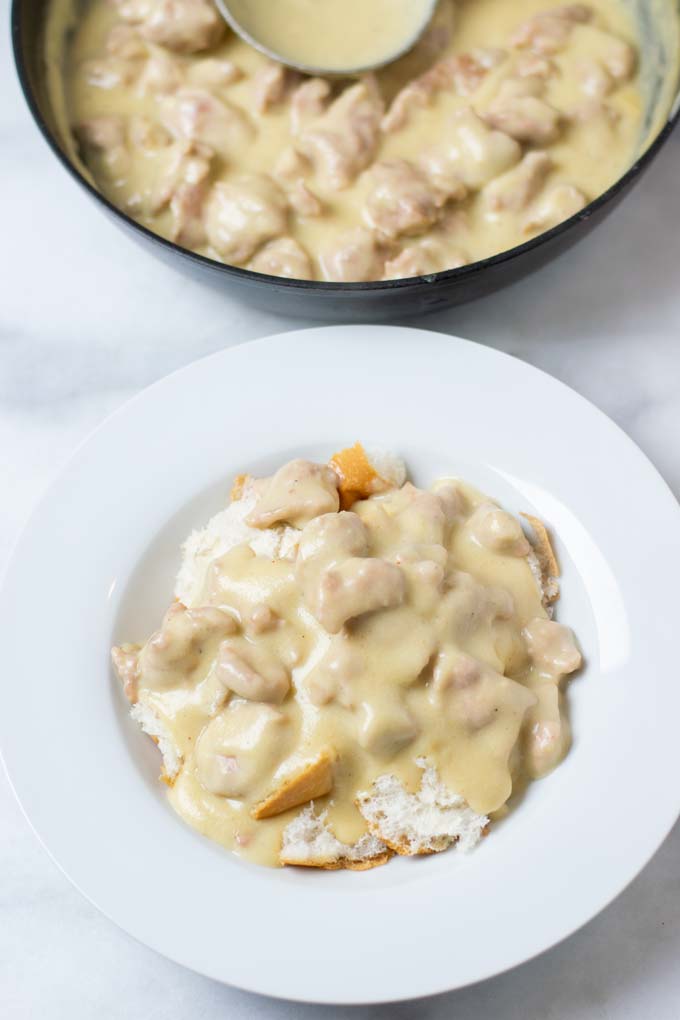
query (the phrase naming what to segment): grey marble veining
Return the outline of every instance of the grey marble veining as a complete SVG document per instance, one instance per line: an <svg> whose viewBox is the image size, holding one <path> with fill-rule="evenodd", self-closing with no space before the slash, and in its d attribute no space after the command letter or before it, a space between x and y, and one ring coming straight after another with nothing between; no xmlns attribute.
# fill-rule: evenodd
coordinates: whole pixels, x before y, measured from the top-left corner
<svg viewBox="0 0 680 1020"><path fill-rule="evenodd" d="M141 388L190 361L231 344L302 325L239 305L155 262L107 222L54 161L28 118L11 70L5 34L0 43L0 198L2 233L0 253L0 567L36 499L75 446L102 418ZM330 1009L278 1003L217 985L164 960L123 934L80 897L39 846L0 774L0 1015L11 1020L44 1020L231 1018L266 1020L355 1017L364 1020L673 1020L680 1018L680 832L678 826L654 860L622 896L585 929L539 959L482 985L431 1000L378 1008ZM413 324L473 338L525 359L567 382L613 417L657 464L676 494L680 493L680 200L679 195L680 135L676 135L636 192L594 236L529 280L490 299Z"/></svg>

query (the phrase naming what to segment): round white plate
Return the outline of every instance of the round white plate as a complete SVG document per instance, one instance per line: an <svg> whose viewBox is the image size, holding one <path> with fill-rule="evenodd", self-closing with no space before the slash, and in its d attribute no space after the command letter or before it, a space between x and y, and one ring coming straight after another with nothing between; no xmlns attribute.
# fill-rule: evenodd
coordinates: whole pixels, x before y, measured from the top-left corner
<svg viewBox="0 0 680 1020"><path fill-rule="evenodd" d="M574 392L521 361L462 340L404 328L346 326L292 333L228 350L191 365L151 387L107 420L77 452L32 517L9 566L0 599L4 686L0 736L8 772L28 817L50 853L85 896L135 938L192 969L246 989L300 1000L346 1003L394 1000L444 991L491 976L545 950L593 917L632 880L664 839L680 810L676 606L680 559L680 508L654 468L617 427ZM170 600L180 540L224 503L234 473L269 471L296 454L322 458L356 439L403 453L417 482L459 473L514 510L531 510L550 523L558 536L564 582L558 617L575 627L588 663L568 689L575 745L555 774L533 786L518 808L467 858L452 852L421 859L401 859L366 873L263 869L245 864L185 826L166 804L155 749L130 720L108 661L112 641L147 636Z"/></svg>

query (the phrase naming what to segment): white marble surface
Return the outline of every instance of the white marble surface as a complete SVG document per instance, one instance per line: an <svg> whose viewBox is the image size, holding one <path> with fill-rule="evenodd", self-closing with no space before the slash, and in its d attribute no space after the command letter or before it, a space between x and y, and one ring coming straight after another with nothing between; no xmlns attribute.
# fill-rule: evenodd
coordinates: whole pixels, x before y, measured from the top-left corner
<svg viewBox="0 0 680 1020"><path fill-rule="evenodd" d="M191 360L226 346L300 325L235 304L157 263L106 222L51 157L29 120L11 71L7 39L0 41L0 223L0 564L48 480L74 447L107 413L152 381ZM306 1017L445 1020L679 1020L680 1005L680 826L621 898L581 932L542 957L488 983L436 999L379 1008L327 1009L278 1003L219 986L158 957L123 934L80 897L39 846L0 773L0 1014L8 1020L81 1020L117 1018L250 1018L278 1020ZM680 495L680 250L678 180L680 137L678 133L634 195L596 235L530 280L486 301L413 323L483 341L539 365L592 399L634 437Z"/></svg>

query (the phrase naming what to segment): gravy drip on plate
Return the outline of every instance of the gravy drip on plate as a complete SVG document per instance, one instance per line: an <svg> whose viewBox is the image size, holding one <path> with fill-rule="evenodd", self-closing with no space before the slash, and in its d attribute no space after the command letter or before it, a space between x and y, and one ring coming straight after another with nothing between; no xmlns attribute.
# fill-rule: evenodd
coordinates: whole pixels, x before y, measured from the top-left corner
<svg viewBox="0 0 680 1020"><path fill-rule="evenodd" d="M367 829L354 801L378 776L393 774L412 791L419 787L421 757L437 769L445 786L463 796L473 810L485 816L504 808L515 784L545 775L561 760L570 744L559 681L581 663L569 629L549 620L531 548L517 519L459 480L443 480L427 491L410 484L378 492L341 511L334 470L294 460L270 478L247 484L239 499L250 500L247 524L286 539L285 555L257 554L247 542L203 563L192 583L192 594L171 607L160 629L142 648L127 646L133 700L151 710L172 738L183 762L168 795L175 810L194 828L245 857L269 865L277 864L283 829L301 808L256 821L250 811L298 769L326 754L333 761L331 791L314 802L338 839L352 845Z"/></svg>
<svg viewBox="0 0 680 1020"><path fill-rule="evenodd" d="M74 37L64 60L68 116L83 158L99 188L114 204L160 235L214 259L271 275L342 282L401 278L453 268L504 251L558 224L608 188L632 163L640 140L642 104L631 24L619 0L599 0L553 8L543 0L443 0L421 40L410 53L372 75L342 80L305 77L272 62L228 30L210 0L90 0L75 21Z"/></svg>

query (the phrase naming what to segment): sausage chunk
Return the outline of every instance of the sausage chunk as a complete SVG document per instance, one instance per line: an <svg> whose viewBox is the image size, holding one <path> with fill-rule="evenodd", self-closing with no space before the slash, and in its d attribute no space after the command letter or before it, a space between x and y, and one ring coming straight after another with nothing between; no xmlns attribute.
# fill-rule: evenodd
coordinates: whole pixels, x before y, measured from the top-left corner
<svg viewBox="0 0 680 1020"><path fill-rule="evenodd" d="M338 478L331 468L301 459L296 459L283 466L269 480L253 510L246 520L251 527L264 528L283 522L301 528L314 518L327 513L333 513L339 509Z"/></svg>
<svg viewBox="0 0 680 1020"><path fill-rule="evenodd" d="M385 259L372 232L362 228L357 228L340 236L333 246L320 253L319 261L325 279L334 282L358 282L379 279L383 271Z"/></svg>
<svg viewBox="0 0 680 1020"><path fill-rule="evenodd" d="M378 162L369 172L373 186L367 197L364 209L364 217L370 227L391 240L403 235L419 234L435 222L442 207L450 197L461 196L466 190L459 180L454 180L448 192L434 186L428 179L423 170L406 160L397 159Z"/></svg>
<svg viewBox="0 0 680 1020"><path fill-rule="evenodd" d="M570 4L537 14L520 25L510 38L511 45L518 48L526 48L540 55L553 55L561 51L568 43L573 29L576 24L588 22L592 17L592 8L582 4Z"/></svg>
<svg viewBox="0 0 680 1020"><path fill-rule="evenodd" d="M519 522L510 514L493 504L483 504L477 508L468 521L468 526L472 535L478 543L493 552L501 555L526 556L531 551L531 547L525 535Z"/></svg>
<svg viewBox="0 0 680 1020"><path fill-rule="evenodd" d="M161 122L178 139L202 143L212 148L226 158L249 143L253 136L253 129L245 113L232 104L218 98L205 89L183 87L170 95L162 96L159 105Z"/></svg>
<svg viewBox="0 0 680 1020"><path fill-rule="evenodd" d="M210 0L124 0L118 3L118 11L123 20L135 25L140 36L149 41L179 53L192 54L210 48L217 44L223 36L225 28L224 21Z"/></svg>
<svg viewBox="0 0 680 1020"><path fill-rule="evenodd" d="M447 147L422 159L427 171L438 174L440 180L445 166L468 187L474 189L481 188L492 179L520 161L521 148L518 142L502 131L492 129L470 108L458 112L453 118Z"/></svg>
<svg viewBox="0 0 680 1020"><path fill-rule="evenodd" d="M162 690L168 689L186 680L186 675L199 667L205 659L203 652L206 644L219 641L235 633L237 626L234 618L222 610L212 607L189 609L176 602L166 613L160 629L148 641L140 651L138 662L139 686Z"/></svg>
<svg viewBox="0 0 680 1020"><path fill-rule="evenodd" d="M550 144L558 137L562 118L559 112L536 94L540 86L536 79L507 79L484 115L486 122L496 129L503 131L519 142L540 145Z"/></svg>
<svg viewBox="0 0 680 1020"><path fill-rule="evenodd" d="M207 724L196 744L196 761L198 777L205 789L214 794L237 799L250 795L268 776L285 753L282 738L285 734L286 718L280 711L269 705L247 702L234 702Z"/></svg>
<svg viewBox="0 0 680 1020"><path fill-rule="evenodd" d="M525 232L530 233L549 230L582 210L587 205L587 200L584 194L575 186L567 184L558 184L548 190L545 194L530 211L525 222Z"/></svg>
<svg viewBox="0 0 680 1020"><path fill-rule="evenodd" d="M385 263L383 279L398 279L432 274L443 270L458 268L469 263L469 257L461 250L445 250L434 240L425 239L414 244L406 246L399 254Z"/></svg>
<svg viewBox="0 0 680 1020"><path fill-rule="evenodd" d="M206 205L206 231L209 242L225 260L238 264L247 261L261 245L285 234L287 226L287 207L285 196L272 179L265 175L253 174L230 181L219 181L214 185Z"/></svg>
<svg viewBox="0 0 680 1020"><path fill-rule="evenodd" d="M278 659L267 652L264 647L249 643L242 639L235 639L222 642L219 649L216 665L217 677L224 686L239 696L248 700L261 702L282 703L290 689L290 676Z"/></svg>
<svg viewBox="0 0 680 1020"><path fill-rule="evenodd" d="M365 613L401 605L405 596L405 581L403 573L398 567L384 560L369 558L349 558L322 571L316 590L310 593L310 610L329 633L338 633L347 621Z"/></svg>
<svg viewBox="0 0 680 1020"><path fill-rule="evenodd" d="M551 620L538 617L529 623L524 630L523 635L527 643L532 661L539 672L556 680L580 668L582 661L582 656L575 643L574 635L570 628Z"/></svg>
<svg viewBox="0 0 680 1020"><path fill-rule="evenodd" d="M379 93L366 82L362 81L346 89L319 118L302 130L297 143L298 150L310 159L320 177L335 189L342 189L351 183L362 170L369 165L375 154L379 134L383 105Z"/></svg>
<svg viewBox="0 0 680 1020"><path fill-rule="evenodd" d="M486 208L491 217L504 212L519 212L526 208L539 192L553 166L553 161L547 153L540 151L527 153L517 166L490 182L483 191L483 197Z"/></svg>
<svg viewBox="0 0 680 1020"><path fill-rule="evenodd" d="M283 237L271 241L258 251L248 265L249 269L265 274L287 278L308 280L313 278L312 264L308 254L300 244L291 237Z"/></svg>

